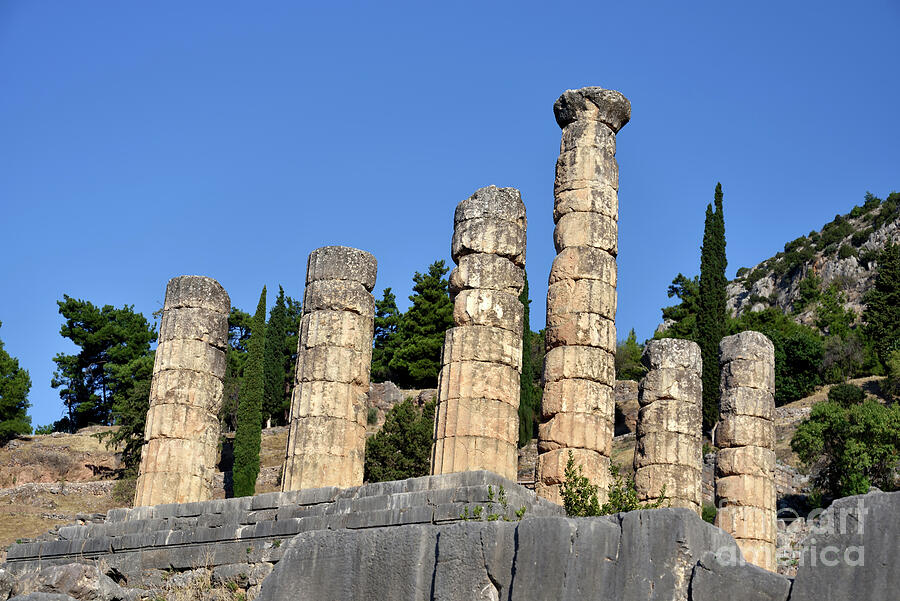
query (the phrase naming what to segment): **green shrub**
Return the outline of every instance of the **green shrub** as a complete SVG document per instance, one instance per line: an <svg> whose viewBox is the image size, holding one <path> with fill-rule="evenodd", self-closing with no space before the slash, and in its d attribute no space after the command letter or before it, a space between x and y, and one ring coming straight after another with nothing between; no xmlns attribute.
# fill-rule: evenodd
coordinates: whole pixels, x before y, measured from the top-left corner
<svg viewBox="0 0 900 601"><path fill-rule="evenodd" d="M36 426L34 429L34 435L44 435L53 433L54 429L53 424L45 424L47 425Z"/></svg>
<svg viewBox="0 0 900 601"><path fill-rule="evenodd" d="M116 481L112 490L112 497L117 506L122 507L131 507L133 503L136 487L136 477L130 477Z"/></svg>
<svg viewBox="0 0 900 601"><path fill-rule="evenodd" d="M868 213L879 207L881 203L881 199L880 199L869 192L866 192L865 196L865 200L863 206L863 210Z"/></svg>
<svg viewBox="0 0 900 601"><path fill-rule="evenodd" d="M709 504L704 504L702 507L702 512L701 516L703 520L711 524L714 524L717 513L717 509L715 505Z"/></svg>
<svg viewBox="0 0 900 601"><path fill-rule="evenodd" d="M373 482L396 480L427 475L429 471L431 446L434 426L435 406L434 401L427 403L421 411L408 399L391 408L386 415L384 425L379 432L366 440L364 472L366 481Z"/></svg>
<svg viewBox="0 0 900 601"><path fill-rule="evenodd" d="M818 301L821 296L821 279L815 273L811 272L799 283L799 298L794 307L795 313L799 312Z"/></svg>
<svg viewBox="0 0 900 601"><path fill-rule="evenodd" d="M736 274L736 278L741 278L748 274L750 271L750 269L746 267L742 267L737 270Z"/></svg>
<svg viewBox="0 0 900 601"><path fill-rule="evenodd" d="M845 383L832 386L827 395L828 402L836 403L845 408L862 403L865 399L865 394L861 387Z"/></svg>
<svg viewBox="0 0 900 601"><path fill-rule="evenodd" d="M840 247L838 255L840 259L848 259L846 258L857 256L857 250L852 246L848 244L844 244Z"/></svg>
<svg viewBox="0 0 900 601"><path fill-rule="evenodd" d="M865 210L861 207L857 205L858 206L854 206L849 215L852 218L857 218L863 215L864 211Z"/></svg>
<svg viewBox="0 0 900 601"><path fill-rule="evenodd" d="M869 228L855 232L851 238L851 242L855 247L859 247L866 242L873 232L873 228L869 227Z"/></svg>
<svg viewBox="0 0 900 601"><path fill-rule="evenodd" d="M378 415L378 410L374 407L370 407L367 412L367 425L374 425L377 423Z"/></svg>
<svg viewBox="0 0 900 601"><path fill-rule="evenodd" d="M598 486L593 484L585 477L581 466L575 464L573 453L570 449L565 472L565 480L560 490L567 515L571 517L589 517L637 510L659 508L667 500L665 486L660 492L659 498L652 503L639 503L634 479L622 476L617 466L611 463L609 469L611 480L607 502L600 506L598 499Z"/></svg>

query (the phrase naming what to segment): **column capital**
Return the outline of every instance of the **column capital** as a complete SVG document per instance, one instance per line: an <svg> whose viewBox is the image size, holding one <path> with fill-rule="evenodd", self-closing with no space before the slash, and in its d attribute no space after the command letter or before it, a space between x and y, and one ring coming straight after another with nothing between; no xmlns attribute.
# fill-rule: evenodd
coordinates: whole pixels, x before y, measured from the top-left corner
<svg viewBox="0 0 900 601"><path fill-rule="evenodd" d="M562 128L571 123L580 120L591 120L603 122L616 134L630 119L631 109L630 101L618 91L593 86L574 90L566 90L554 103L554 113L558 124Z"/></svg>

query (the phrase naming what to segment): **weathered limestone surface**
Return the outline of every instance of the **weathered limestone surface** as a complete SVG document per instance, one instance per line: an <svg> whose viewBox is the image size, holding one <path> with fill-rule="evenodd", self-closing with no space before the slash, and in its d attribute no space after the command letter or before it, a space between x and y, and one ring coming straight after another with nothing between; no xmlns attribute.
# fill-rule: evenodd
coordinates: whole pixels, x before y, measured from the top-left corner
<svg viewBox="0 0 900 601"><path fill-rule="evenodd" d="M720 422L717 429L716 494L717 515L716 524L734 536L747 560L769 570L775 570L776 510L774 431L774 348L770 340L758 332L746 331L723 339L720 344L721 381Z"/></svg>
<svg viewBox="0 0 900 601"><path fill-rule="evenodd" d="M153 505L164 503L202 501L212 497L212 480L216 470L219 436L218 413L222 400L230 305L230 299L220 284L211 278L199 276L180 276L168 281L153 374L145 432L146 444L143 449L134 502L136 506Z"/></svg>
<svg viewBox="0 0 900 601"><path fill-rule="evenodd" d="M618 168L615 158L616 133L630 119L630 103L621 93L596 87L568 90L554 103L554 112L562 134L554 191L554 242L558 253L551 268L547 301L546 355L544 367L544 394L540 427L537 493L560 504L559 490L569 450L582 465L585 475L600 488L601 503L605 498L608 482L609 456L615 420L614 404L616 331L614 322L616 309L616 272L618 201Z"/></svg>
<svg viewBox="0 0 900 601"><path fill-rule="evenodd" d="M376 258L364 251L343 246L327 246L315 250L309 255L303 311L299 333L297 363L290 415L290 426L281 490L288 491L327 486L359 486L363 481L366 417L366 398L368 393L373 333L374 299L371 293L375 283L377 268Z"/></svg>
<svg viewBox="0 0 900 601"><path fill-rule="evenodd" d="M474 195L458 204L455 214L451 254L457 265L449 277L454 298L454 326L445 335L439 379L431 473L437 474L486 469L515 480L517 469L518 414L524 309L518 297L523 287L526 241L526 220L525 207L517 189L491 186L477 190Z"/></svg>
<svg viewBox="0 0 900 601"><path fill-rule="evenodd" d="M639 385L638 403L642 406L638 414L634 462L636 487L640 501L656 502L665 486L665 496L671 506L688 508L699 514L701 510L702 434L702 360L699 345L690 341L670 338L651 341L644 350L641 361L649 370ZM661 381L669 384L660 387Z"/></svg>

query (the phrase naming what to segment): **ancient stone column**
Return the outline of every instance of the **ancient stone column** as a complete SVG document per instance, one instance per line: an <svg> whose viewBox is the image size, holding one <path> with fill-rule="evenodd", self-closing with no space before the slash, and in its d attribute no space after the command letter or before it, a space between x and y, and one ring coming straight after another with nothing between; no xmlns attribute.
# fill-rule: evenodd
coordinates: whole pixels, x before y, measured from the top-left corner
<svg viewBox="0 0 900 601"><path fill-rule="evenodd" d="M562 129L561 149L556 168L554 218L556 224L554 242L558 253L551 268L547 301L546 354L544 368L544 391L539 432L538 494L560 504L559 490L570 450L589 479L599 486L601 503L607 497L609 461L614 425L616 274L618 200L618 167L615 158L616 134L630 119L630 103L621 93L596 87L568 90L554 103L555 118Z"/></svg>
<svg viewBox="0 0 900 601"><path fill-rule="evenodd" d="M375 285L377 266L376 258L365 251L341 246L329 246L315 249L309 256L302 318L299 332L297 364L290 415L290 425L282 482L282 491L330 486L347 487L362 485L363 480L366 422L366 399L368 393L373 337L374 299L371 292Z"/></svg>
<svg viewBox="0 0 900 601"><path fill-rule="evenodd" d="M739 545L746 560L766 569L775 571L776 523L776 508L774 432L774 348L772 342L760 332L747 331L722 339L719 349L721 376L720 421L717 430L716 443L719 448L716 461L716 504L718 508L716 525L731 533Z"/></svg>
<svg viewBox="0 0 900 601"><path fill-rule="evenodd" d="M692 341L669 338L649 342L643 351L642 362L649 371L640 382L638 401L640 405L636 430L636 446L634 459L635 483L639 500L652 503L658 499L664 486L667 506L688 508L701 514L702 432L702 363L700 347Z"/></svg>
<svg viewBox="0 0 900 601"><path fill-rule="evenodd" d="M229 296L217 281L203 276L180 276L170 280L167 286L153 373L145 431L146 443L142 451L134 502L135 506L202 501L212 498L212 481L216 468L220 432L218 414L222 404L228 333Z"/></svg>
<svg viewBox="0 0 900 601"><path fill-rule="evenodd" d="M490 186L477 190L474 195L458 204L455 212L452 257L457 264L450 278L454 302L454 327L446 331L439 379L434 442L432 453L432 474L438 474L474 470L489 470L512 480L516 479L517 467L518 415L524 310L518 298L523 286L526 243L526 210L517 189Z"/></svg>

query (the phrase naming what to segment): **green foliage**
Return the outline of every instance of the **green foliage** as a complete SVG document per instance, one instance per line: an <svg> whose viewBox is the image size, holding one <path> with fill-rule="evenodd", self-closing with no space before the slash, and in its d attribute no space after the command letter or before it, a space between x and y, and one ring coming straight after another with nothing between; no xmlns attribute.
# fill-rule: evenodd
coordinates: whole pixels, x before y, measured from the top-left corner
<svg viewBox="0 0 900 601"><path fill-rule="evenodd" d="M880 210L873 220L873 226L876 230L896 219L900 216L900 195L896 192L892 192L881 204Z"/></svg>
<svg viewBox="0 0 900 601"><path fill-rule="evenodd" d="M526 273L523 289L519 297L524 309L522 359L522 369L520 377L520 399L518 411L519 423L519 436L518 445L522 447L528 444L535 435L536 424L539 415L542 392L539 386L534 383L539 376L539 366L535 363L532 350L537 334L530 330L530 302L527 274Z"/></svg>
<svg viewBox="0 0 900 601"><path fill-rule="evenodd" d="M408 399L391 408L388 412L383 427L373 436L368 438L366 442L364 471L366 481L372 482L396 480L427 475L430 471L430 458L435 416L435 401L430 401L421 411Z"/></svg>
<svg viewBox="0 0 900 601"><path fill-rule="evenodd" d="M229 314L228 321L229 332L228 337L228 348L226 356L226 372L224 380L223 402L219 417L227 430L234 431L236 426L239 400L243 384L243 373L248 351L247 346L251 334L252 317L247 313L232 306Z"/></svg>
<svg viewBox="0 0 900 601"><path fill-rule="evenodd" d="M662 312L663 320L673 322L664 332L657 332L653 337L658 338L682 338L694 341L698 340L697 325L697 315L699 311L699 280L697 276L691 279L679 273L673 280L667 291L668 298L676 297L680 300L679 304L663 308Z"/></svg>
<svg viewBox="0 0 900 601"><path fill-rule="evenodd" d="M266 329L264 355L264 394L262 408L262 422L270 421L274 424L285 425L286 417L290 389L289 380L286 372L284 359L289 328L289 321L287 312L286 299L283 288L279 285L279 294L271 311Z"/></svg>
<svg viewBox="0 0 900 601"><path fill-rule="evenodd" d="M413 290L414 294L409 297L412 304L402 318L399 327L399 345L390 361L389 366L394 374L396 385L405 388L423 388L436 386L445 331L453 325L453 306L449 296L449 285L445 276L448 270L443 260L430 264L427 274L416 273L413 278L414 283Z"/></svg>
<svg viewBox="0 0 900 601"><path fill-rule="evenodd" d="M856 314L852 310L844 308L845 298L836 285L832 284L822 294L819 305L816 310L816 325L824 334L844 338L849 334L851 325L856 318Z"/></svg>
<svg viewBox="0 0 900 601"><path fill-rule="evenodd" d="M33 434L37 435L45 435L50 434L54 432L54 428L53 424L47 424L43 425L35 426Z"/></svg>
<svg viewBox="0 0 900 601"><path fill-rule="evenodd" d="M109 370L118 386L113 395L112 416L114 423L120 425L118 429L99 433L95 435L99 440L106 440L107 448L122 446L122 460L126 477L136 477L143 447L146 418L149 407L149 400L155 355L152 351L124 365L110 365Z"/></svg>
<svg viewBox="0 0 900 601"><path fill-rule="evenodd" d="M799 299L794 305L793 309L796 314L818 301L821 297L821 278L811 271L806 277L802 279L799 285Z"/></svg>
<svg viewBox="0 0 900 601"><path fill-rule="evenodd" d="M239 398L237 421L234 442L233 489L235 497L252 496L255 492L256 479L259 473L259 458L261 443L262 408L265 389L266 289L264 285L262 290L257 309L252 321L246 363L244 367L244 385Z"/></svg>
<svg viewBox="0 0 900 601"><path fill-rule="evenodd" d="M813 329L795 322L779 310L771 307L759 312L746 312L738 319L732 321L730 330L732 334L747 330L753 330L763 333L773 342L775 353L775 399L777 404L781 405L809 395L821 381L819 369L824 353L824 346L821 336Z"/></svg>
<svg viewBox="0 0 900 601"><path fill-rule="evenodd" d="M886 362L886 368L887 376L882 385L884 392L892 398L895 403L900 399L900 350L890 352Z"/></svg>
<svg viewBox="0 0 900 601"><path fill-rule="evenodd" d="M831 387L827 395L828 402L832 402L837 404L842 407L847 408L862 403L866 397L865 393L859 386L843 383Z"/></svg>
<svg viewBox="0 0 900 601"><path fill-rule="evenodd" d="M399 328L402 316L397 306L395 296L390 288L385 288L383 292L383 298L375 302L374 333L373 350L371 370L371 379L375 382L380 382L391 380L393 376L390 366L390 362L394 355L399 343Z"/></svg>
<svg viewBox="0 0 900 601"><path fill-rule="evenodd" d="M377 423L378 415L378 410L374 407L369 407L367 411L367 425L374 425Z"/></svg>
<svg viewBox="0 0 900 601"><path fill-rule="evenodd" d="M871 375L881 375L884 371L875 354L873 345L862 328L856 328L841 336L829 336L825 338L825 350L821 371L825 381L829 383L840 383L850 378Z"/></svg>
<svg viewBox="0 0 900 601"><path fill-rule="evenodd" d="M626 340L617 344L615 361L616 375L616 379L625 380L632 380L639 381L647 371L641 362L642 351L642 347L637 341L634 329L632 327Z"/></svg>
<svg viewBox="0 0 900 601"><path fill-rule="evenodd" d="M728 317L726 305L727 297L726 291L727 281L725 274L727 265L724 216L723 211L723 196L721 184L717 184L714 196L715 211L712 204L707 207L701 258L699 288L699 311L697 315L697 342L700 346L703 362L702 380L703 384L703 424L705 429L711 429L718 419L719 376L718 347L727 329Z"/></svg>
<svg viewBox="0 0 900 601"><path fill-rule="evenodd" d="M853 234L851 238L851 242L854 247L859 247L866 242L873 232L874 228L870 227L863 230L858 231Z"/></svg>
<svg viewBox="0 0 900 601"><path fill-rule="evenodd" d="M869 213L878 208L881 203L881 199L875 197L872 193L867 191L864 198L865 201L863 205L863 209L865 213Z"/></svg>
<svg viewBox="0 0 900 601"><path fill-rule="evenodd" d="M873 287L865 294L863 300L866 306L862 317L866 324L865 332L872 341L875 352L881 364L886 365L889 357L893 352L900 349L900 245L890 244L884 248L879 258L878 270Z"/></svg>
<svg viewBox="0 0 900 601"><path fill-rule="evenodd" d="M849 244L845 244L841 245L838 254L839 259L845 259L857 256L858 254L857 250Z"/></svg>
<svg viewBox="0 0 900 601"><path fill-rule="evenodd" d="M742 267L737 270L736 274L736 278L742 278L750 273L750 269L746 267Z"/></svg>
<svg viewBox="0 0 900 601"><path fill-rule="evenodd" d="M130 396L138 382L128 365L150 355L150 343L157 339L155 329L142 314L134 312L133 307L126 305L121 308L106 305L100 308L87 301L74 299L64 294L64 301L58 301L59 312L66 320L59 332L81 349L76 355L57 354L53 360L57 365L50 385L58 390L69 415L62 423L67 430L73 432L79 428L93 424L110 425L115 420L113 406L115 399Z"/></svg>
<svg viewBox="0 0 900 601"><path fill-rule="evenodd" d="M763 267L757 267L748 275L745 286L749 289L754 283L760 279L765 276L766 272Z"/></svg>
<svg viewBox="0 0 900 601"><path fill-rule="evenodd" d="M566 513L569 517L590 517L637 510L659 508L667 500L664 486L656 502L643 504L638 501L634 479L622 476L616 464L610 464L611 483L608 496L608 501L601 506L598 500L598 486L591 483L584 474L581 466L575 464L573 453L569 451L563 482L560 491Z"/></svg>
<svg viewBox="0 0 900 601"><path fill-rule="evenodd" d="M827 248L832 245L837 245L840 241L849 236L853 233L853 228L851 224L840 215L836 215L833 221L825 225L822 231L820 238L818 242L818 246Z"/></svg>
<svg viewBox="0 0 900 601"><path fill-rule="evenodd" d="M872 484L884 490L893 490L896 486L896 470L900 456L900 405L885 406L872 399L859 401L860 395L841 388L833 401L831 393L828 401L814 405L809 418L800 424L791 441L791 448L814 473L814 483L824 494L833 498L866 493Z"/></svg>
<svg viewBox="0 0 900 601"><path fill-rule="evenodd" d="M711 524L715 524L715 520L717 513L717 509L715 505L709 504L703 504L701 512L701 516L703 520Z"/></svg>
<svg viewBox="0 0 900 601"><path fill-rule="evenodd" d="M17 436L31 433L31 418L26 414L30 404L27 399L31 386L31 380L28 372L20 367L17 359L9 355L5 349L2 340L0 340L0 445Z"/></svg>

